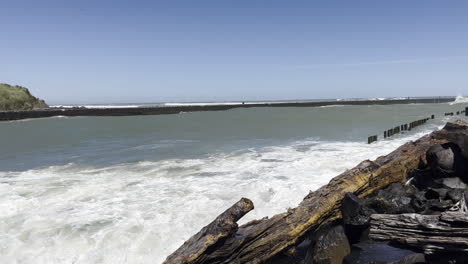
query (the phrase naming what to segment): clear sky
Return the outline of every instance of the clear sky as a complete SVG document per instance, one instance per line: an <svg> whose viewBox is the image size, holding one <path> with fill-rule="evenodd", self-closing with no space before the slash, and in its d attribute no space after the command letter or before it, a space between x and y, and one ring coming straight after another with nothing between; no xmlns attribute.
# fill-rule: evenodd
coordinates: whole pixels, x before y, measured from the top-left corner
<svg viewBox="0 0 468 264"><path fill-rule="evenodd" d="M97 103L128 102L257 100L449 95L468 94L468 1L435 1L431 0L411 1L294 1L216 0L166 1L44 0L40 1L0 0L0 82L26 86L36 95L51 103Z"/></svg>

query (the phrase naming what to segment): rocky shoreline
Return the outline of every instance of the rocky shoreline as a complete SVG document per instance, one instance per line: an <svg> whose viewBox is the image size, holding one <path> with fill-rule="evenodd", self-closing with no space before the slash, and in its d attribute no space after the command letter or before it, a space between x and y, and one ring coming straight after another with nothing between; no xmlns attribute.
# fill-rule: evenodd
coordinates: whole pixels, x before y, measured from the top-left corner
<svg viewBox="0 0 468 264"><path fill-rule="evenodd" d="M120 116L151 115L177 114L185 112L210 111L220 111L238 108L265 107L315 107L335 105L382 105L403 104L426 103L445 103L454 101L457 97L433 97L431 98L417 98L399 99L377 100L361 100L331 101L304 102L254 103L225 104L201 105L171 106L146 107L110 108L86 108L82 107L68 108L55 108L39 109L27 111L0 111L0 121L5 121L25 119L50 117L57 116Z"/></svg>
<svg viewBox="0 0 468 264"><path fill-rule="evenodd" d="M468 263L468 123L459 121L447 124L443 129L425 136L416 141L407 143L391 153L372 161L365 161L331 180L329 184L307 195L298 207L272 217L253 221L239 227L236 222L254 207L250 200L243 198L192 237L166 259L165 264L220 263L269 263L273 264L294 263L300 264L325 263Z"/></svg>

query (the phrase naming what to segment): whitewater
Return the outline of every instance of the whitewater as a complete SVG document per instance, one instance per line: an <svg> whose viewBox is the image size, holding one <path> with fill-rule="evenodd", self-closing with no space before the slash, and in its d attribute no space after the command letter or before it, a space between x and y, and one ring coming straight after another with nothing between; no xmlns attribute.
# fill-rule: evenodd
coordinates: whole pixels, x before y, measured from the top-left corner
<svg viewBox="0 0 468 264"><path fill-rule="evenodd" d="M464 102L457 104L401 105L389 106L343 106L316 108L249 109L150 117L100 117L52 118L19 122L5 122L0 124L0 136L3 148L0 153L0 257L2 263L162 263L166 256L241 197L247 197L254 202L256 208L242 219L241 223L282 212L297 205L307 193L324 185L332 178L363 161L387 154L401 145L442 127L450 119L467 119L463 116L445 117L440 113L464 109ZM366 141L368 135L379 134L393 126L428 116L434 112L437 118L410 132L398 135L369 145Z"/></svg>

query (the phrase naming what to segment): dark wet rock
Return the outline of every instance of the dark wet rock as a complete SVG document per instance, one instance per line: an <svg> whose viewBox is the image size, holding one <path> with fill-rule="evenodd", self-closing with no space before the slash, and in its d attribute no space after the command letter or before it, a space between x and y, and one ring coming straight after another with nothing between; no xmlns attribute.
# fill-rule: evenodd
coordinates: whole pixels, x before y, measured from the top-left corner
<svg viewBox="0 0 468 264"><path fill-rule="evenodd" d="M303 264L339 264L343 263L343 259L350 253L350 246L349 242L342 225L330 226L332 225L327 225L314 235L312 239L311 245L308 250Z"/></svg>
<svg viewBox="0 0 468 264"><path fill-rule="evenodd" d="M364 201L351 193L346 193L342 201L341 210L344 226L345 226L346 234L352 243L359 241L362 234L369 225L369 218L371 214L376 212L366 206Z"/></svg>
<svg viewBox="0 0 468 264"><path fill-rule="evenodd" d="M468 263L468 254L464 253L448 252L449 253L437 254L427 255L426 258L427 262L426 263L449 264L464 264Z"/></svg>
<svg viewBox="0 0 468 264"><path fill-rule="evenodd" d="M426 153L427 161L433 173L433 176L441 178L454 176L455 172L455 154L452 148L447 144L439 144L430 147Z"/></svg>
<svg viewBox="0 0 468 264"><path fill-rule="evenodd" d="M311 243L310 239L306 239L301 243L297 246L292 247L269 260L264 263L267 264L304 264L304 259L306 258L306 254L310 247L311 247Z"/></svg>
<svg viewBox="0 0 468 264"><path fill-rule="evenodd" d="M446 195L451 190L447 188L429 188L425 193L425 198L429 200L432 199L445 199Z"/></svg>
<svg viewBox="0 0 468 264"><path fill-rule="evenodd" d="M431 211L436 211L443 212L449 209L454 206L454 203L450 200L440 200L435 199L431 200L428 200L427 203L427 208ZM429 212L430 211L426 212L429 213Z"/></svg>
<svg viewBox="0 0 468 264"><path fill-rule="evenodd" d="M410 174L409 177L411 178L410 183L419 189L434 188L442 188L447 186L444 186L441 179L437 181L437 180L433 179L432 173L431 170L420 170L413 172L411 176Z"/></svg>
<svg viewBox="0 0 468 264"><path fill-rule="evenodd" d="M400 183L393 183L388 186L388 187L378 191L377 195L384 198L388 199L392 199L396 197L397 196L405 196L414 195L418 190L411 185L404 185Z"/></svg>
<svg viewBox="0 0 468 264"><path fill-rule="evenodd" d="M378 213L384 213L393 212L397 211L397 206L396 208L395 204L388 200L377 196L378 197L373 197L366 200L366 206L373 209L374 210Z"/></svg>
<svg viewBox="0 0 468 264"><path fill-rule="evenodd" d="M453 189L448 192L446 198L450 200L454 203L456 203L462 200L463 194L465 197L465 201L468 201L468 189Z"/></svg>
<svg viewBox="0 0 468 264"><path fill-rule="evenodd" d="M417 189L411 185L403 185L400 183L393 183L388 187L384 189L380 190L373 196L367 199L365 203L367 207L379 213L413 213L416 211L413 207L412 202L413 199L417 193Z"/></svg>
<svg viewBox="0 0 468 264"><path fill-rule="evenodd" d="M407 256L413 255L415 252L407 249L403 249L391 246L391 245L385 242L376 242L366 241L356 244L352 245L351 250L351 254L346 257L343 263L348 264L357 264L380 263L397 263Z"/></svg>
<svg viewBox="0 0 468 264"><path fill-rule="evenodd" d="M426 263L426 259L424 254L420 253L413 253L415 254L408 255L404 257L404 258L400 260L395 262L391 262L391 264L419 264Z"/></svg>
<svg viewBox="0 0 468 264"><path fill-rule="evenodd" d="M448 143L444 144L440 144L436 145L430 147L426 153L426 158L432 172L432 176L435 178L460 177L464 177L464 175L466 164L466 160L463 156L461 150L459 146L453 143Z"/></svg>
<svg viewBox="0 0 468 264"><path fill-rule="evenodd" d="M464 195L464 190L462 189L452 189L447 192L446 198L451 200L451 201L455 203L461 200L463 193Z"/></svg>
<svg viewBox="0 0 468 264"><path fill-rule="evenodd" d="M448 177L450 178L445 178L438 180L435 181L440 183L443 187L457 189L467 189L468 187L468 186L461 178L457 177Z"/></svg>
<svg viewBox="0 0 468 264"><path fill-rule="evenodd" d="M425 193L424 192L420 192L414 196L411 202L411 205L417 214L426 210L426 206L427 200L425 197Z"/></svg>

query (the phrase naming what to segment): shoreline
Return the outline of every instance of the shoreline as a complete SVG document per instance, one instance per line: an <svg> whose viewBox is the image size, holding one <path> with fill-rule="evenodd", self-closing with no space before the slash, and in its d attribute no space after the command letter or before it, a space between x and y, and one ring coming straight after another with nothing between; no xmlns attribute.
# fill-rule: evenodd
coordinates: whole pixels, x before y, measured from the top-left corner
<svg viewBox="0 0 468 264"><path fill-rule="evenodd" d="M373 161L367 160L335 177L326 185L306 195L298 206L276 215L255 220L239 226L236 222L255 208L249 198L243 198L222 213L167 257L163 264L193 264L210 263L214 264L241 263L293 264L330 263L466 263L468 246L468 165L468 123L460 120L447 123L444 128L402 145L392 152Z"/></svg>
<svg viewBox="0 0 468 264"><path fill-rule="evenodd" d="M431 97L429 98L420 98L377 100L324 101L310 102L288 102L274 103L276 102L260 103L235 104L229 105L224 104L173 106L134 107L95 108L85 108L81 107L71 108L52 108L31 110L15 111L6 111L0 112L0 121L8 121L25 119L40 118L59 116L126 116L149 115L156 115L177 114L183 112L222 111L239 108L268 107L319 107L337 105L344 105L348 106L355 105L384 105L407 104L419 104L442 103L446 103L455 101L456 97Z"/></svg>

